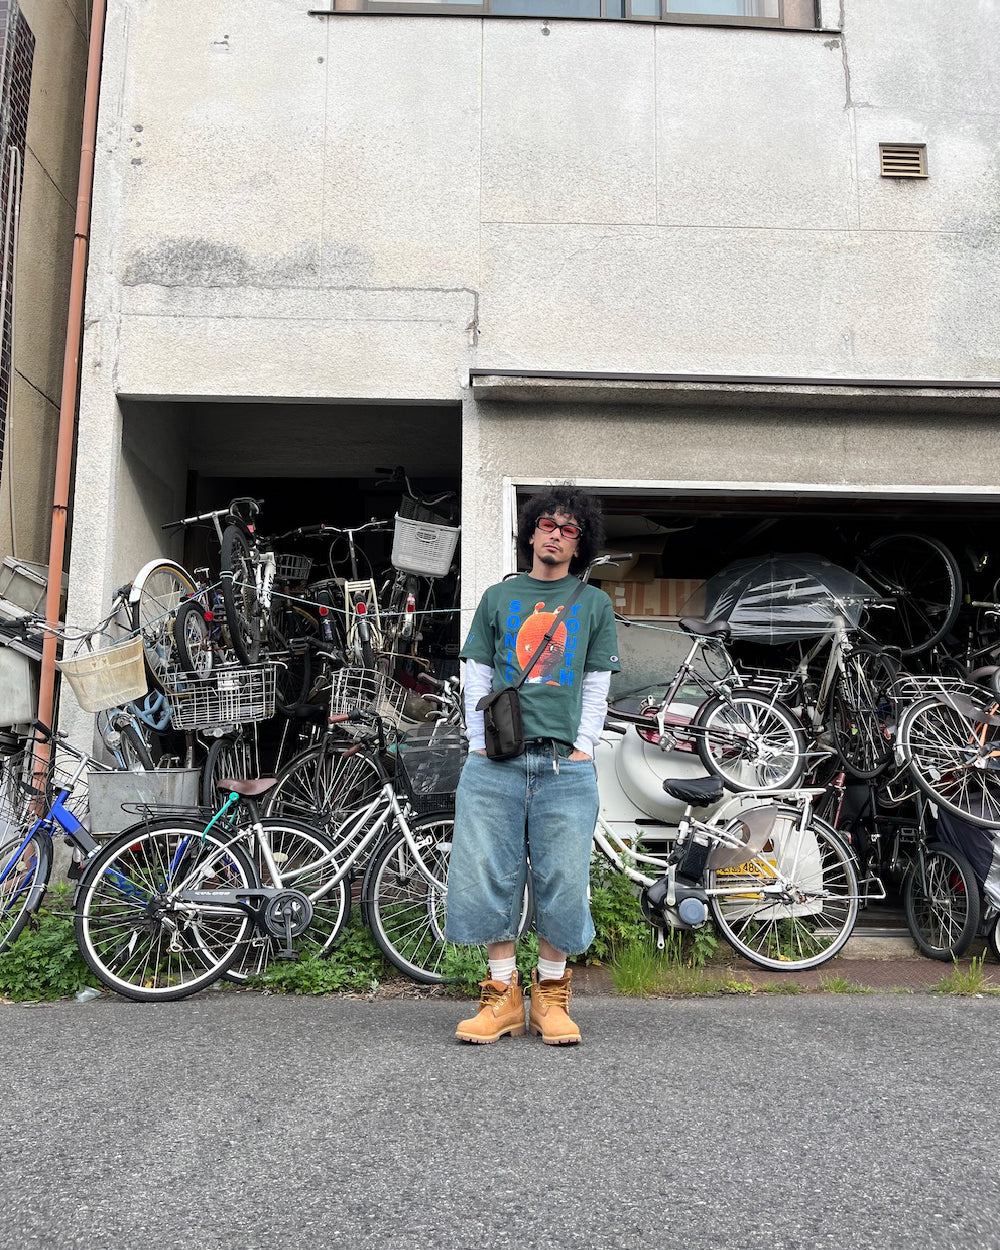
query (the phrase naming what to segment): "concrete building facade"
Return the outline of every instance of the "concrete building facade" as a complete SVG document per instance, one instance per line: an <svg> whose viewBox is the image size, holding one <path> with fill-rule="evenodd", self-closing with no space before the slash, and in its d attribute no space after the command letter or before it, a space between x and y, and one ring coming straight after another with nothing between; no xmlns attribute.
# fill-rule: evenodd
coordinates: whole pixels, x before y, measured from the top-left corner
<svg viewBox="0 0 1000 1250"><path fill-rule="evenodd" d="M519 489L566 478L590 485L621 511L659 517L672 535L669 576L705 575L724 553L722 536L768 525L771 546L794 551L833 527L912 514L924 527L996 519L1000 473L1000 318L994 280L1000 258L999 5L988 1L957 6L930 0L826 0L787 8L800 27L738 21L733 4L687 5L689 21L511 16L416 4L346 12L308 0L109 0L81 389L70 616L96 621L112 589L152 556L183 554L159 527L193 506L221 506L234 483L293 483L301 523L327 519L345 485L386 463L461 485L464 604L512 564L511 521ZM924 164L913 178L887 174L885 144Z"/></svg>

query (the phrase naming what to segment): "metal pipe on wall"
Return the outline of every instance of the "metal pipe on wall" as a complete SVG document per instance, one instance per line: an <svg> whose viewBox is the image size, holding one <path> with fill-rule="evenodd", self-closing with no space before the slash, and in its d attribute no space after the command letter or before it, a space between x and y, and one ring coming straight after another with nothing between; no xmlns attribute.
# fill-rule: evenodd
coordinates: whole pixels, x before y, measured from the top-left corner
<svg viewBox="0 0 1000 1250"><path fill-rule="evenodd" d="M58 431L56 464L49 552L49 572L45 608L46 621L50 627L58 625L63 565L66 545L83 320L83 312L96 142L97 120L106 7L106 0L94 0L91 18L89 53L86 80L76 214ZM56 658L57 642L55 634L45 631L39 685L38 718L45 724L52 724L55 701ZM49 743L36 744L35 779L47 763L50 754Z"/></svg>

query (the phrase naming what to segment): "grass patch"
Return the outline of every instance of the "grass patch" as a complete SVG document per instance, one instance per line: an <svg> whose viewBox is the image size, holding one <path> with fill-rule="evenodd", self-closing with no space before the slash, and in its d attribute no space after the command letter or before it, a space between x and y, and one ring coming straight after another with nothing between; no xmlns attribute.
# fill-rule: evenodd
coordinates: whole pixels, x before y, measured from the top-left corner
<svg viewBox="0 0 1000 1250"><path fill-rule="evenodd" d="M937 993L969 996L974 995L995 994L999 991L988 982L984 968L985 955L971 958L968 969L962 969L955 960L953 971L932 988L932 992Z"/></svg>
<svg viewBox="0 0 1000 1250"><path fill-rule="evenodd" d="M261 974L250 978L249 983L252 987L274 993L312 995L344 992L373 993L389 972L389 967L368 929L357 914L353 914L327 957L319 958L312 956L293 961L273 960Z"/></svg>
<svg viewBox="0 0 1000 1250"><path fill-rule="evenodd" d="M41 908L11 947L0 955L0 997L13 1002L54 1001L72 996L84 988L101 986L81 957L76 941L71 913L72 887L64 884L50 887Z"/></svg>
<svg viewBox="0 0 1000 1250"><path fill-rule="evenodd" d="M842 994L868 994L874 992L871 988L852 981L840 975L820 978L820 987L826 992Z"/></svg>
<svg viewBox="0 0 1000 1250"><path fill-rule="evenodd" d="M691 931L667 931L663 951L658 948L655 938L648 930L641 940L631 942L615 950L610 961L612 980L617 993L631 997L688 996L713 996L723 994L751 994L757 991L751 981L736 979L729 968L707 964L708 958L716 952L717 938L710 928Z"/></svg>

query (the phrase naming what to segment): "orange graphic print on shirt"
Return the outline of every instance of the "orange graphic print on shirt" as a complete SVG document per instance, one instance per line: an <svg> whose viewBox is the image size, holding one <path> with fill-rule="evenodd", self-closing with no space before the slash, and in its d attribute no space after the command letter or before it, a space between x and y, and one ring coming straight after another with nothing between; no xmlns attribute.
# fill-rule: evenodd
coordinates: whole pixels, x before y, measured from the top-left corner
<svg viewBox="0 0 1000 1250"><path fill-rule="evenodd" d="M532 666L527 681L531 683L559 684L558 675L565 658L566 625L561 623L552 628L558 619L562 609L558 607L555 612L544 612L545 602L537 602L533 614L526 619L518 631L516 643L516 655L518 663L523 672L548 631L552 630L552 637Z"/></svg>

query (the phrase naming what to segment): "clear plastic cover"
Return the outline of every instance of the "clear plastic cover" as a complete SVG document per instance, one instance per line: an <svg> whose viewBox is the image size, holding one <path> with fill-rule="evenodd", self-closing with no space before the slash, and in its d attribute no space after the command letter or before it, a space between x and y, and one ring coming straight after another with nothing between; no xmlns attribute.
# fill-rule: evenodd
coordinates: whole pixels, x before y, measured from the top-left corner
<svg viewBox="0 0 1000 1250"><path fill-rule="evenodd" d="M735 561L708 580L705 587L705 620L726 620L732 628L732 637L767 644L779 644L823 636L839 624L850 630L857 629L868 605L880 597L872 587L849 571L815 554L788 554Z"/></svg>

